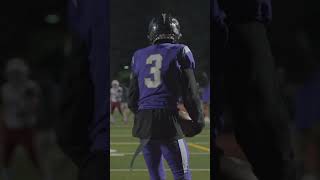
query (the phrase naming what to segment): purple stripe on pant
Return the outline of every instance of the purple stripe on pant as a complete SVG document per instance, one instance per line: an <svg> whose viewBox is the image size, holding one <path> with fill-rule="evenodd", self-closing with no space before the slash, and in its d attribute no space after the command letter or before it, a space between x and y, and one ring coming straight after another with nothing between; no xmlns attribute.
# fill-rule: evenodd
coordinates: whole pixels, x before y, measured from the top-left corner
<svg viewBox="0 0 320 180"><path fill-rule="evenodd" d="M166 176L163 163L163 157L167 161L170 168L173 174L175 180L191 180L191 173L189 167L189 151L186 143L184 139L178 140L150 140L147 145L144 146L143 152L144 158L149 171L150 179L153 180L165 180Z"/></svg>

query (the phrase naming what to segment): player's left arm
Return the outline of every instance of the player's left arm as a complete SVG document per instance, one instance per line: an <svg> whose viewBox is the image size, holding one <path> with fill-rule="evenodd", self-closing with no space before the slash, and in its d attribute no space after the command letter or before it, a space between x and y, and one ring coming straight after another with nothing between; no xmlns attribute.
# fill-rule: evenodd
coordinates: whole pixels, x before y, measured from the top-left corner
<svg viewBox="0 0 320 180"><path fill-rule="evenodd" d="M195 135L200 133L204 127L205 124L203 115L201 102L200 97L198 91L197 83L195 77L194 71L195 65L192 53L191 52L187 46L185 46L182 51L181 55L179 58L179 62L181 73L181 83L183 91L182 92L182 96L184 104L194 124L193 128L195 133Z"/></svg>

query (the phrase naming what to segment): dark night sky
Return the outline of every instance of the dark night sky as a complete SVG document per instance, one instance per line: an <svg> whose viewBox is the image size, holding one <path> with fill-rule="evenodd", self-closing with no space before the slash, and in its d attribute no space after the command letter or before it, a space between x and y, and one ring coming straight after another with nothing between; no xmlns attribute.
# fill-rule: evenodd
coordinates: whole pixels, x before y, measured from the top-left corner
<svg viewBox="0 0 320 180"><path fill-rule="evenodd" d="M169 12L177 17L181 23L183 36L182 41L190 47L194 54L197 61L197 70L205 71L209 72L210 55L209 34L209 0L194 1L172 0L163 0L159 1L149 0L141 0L137 1L127 0L110 0L111 6L110 12L111 18L111 76L114 77L118 71L122 70L123 65L129 65L133 53L136 49L144 47L148 45L148 41L146 37L148 23L154 15L164 12ZM52 71L58 72L60 68L61 54L66 26L64 19L66 9L65 6L66 0L37 0L25 1L12 0L3 2L0 7L0 64L1 68L9 57L16 56L21 56L25 57L34 65L52 67ZM307 61L313 61L308 59L308 55L299 46L299 42L297 42L297 34L295 29L299 29L307 33L315 60L320 59L320 38L319 33L320 29L318 24L320 13L317 0L310 0L303 2L299 0L284 0L282 1L273 1L273 21L269 27L270 32L269 34L275 58L278 64L288 67L293 74L301 70L301 67L305 67L305 71L309 71ZM44 17L51 13L59 14L62 21L54 25L50 25L44 22Z"/></svg>
<svg viewBox="0 0 320 180"><path fill-rule="evenodd" d="M18 56L23 57L34 70L35 74L37 73L39 68L47 68L58 73L59 69L59 60L63 60L58 57L63 47L63 40L66 29L65 23L66 1L64 0L45 0L47 1L35 0L27 1L10 0L1 3L0 10L0 25L1 29L0 34L0 71L8 59L9 58ZM57 14L60 18L60 22L56 24L49 24L45 22L45 17L50 14Z"/></svg>
<svg viewBox="0 0 320 180"><path fill-rule="evenodd" d="M123 1L111 0L111 50L111 76L112 78L116 76L118 71L123 69L123 65L129 65L134 51L149 45L147 38L147 30L148 24L152 17L161 13L162 12L168 12L177 17L181 25L181 29L183 36L181 42L189 46L194 55L197 62L198 70L209 72L210 54L210 15L209 0L196 1L168 0L157 1L143 0L136 1L128 0Z"/></svg>
<svg viewBox="0 0 320 180"><path fill-rule="evenodd" d="M5 48L9 48L14 54L15 51L10 49L20 49L18 51L26 51L25 45L26 45L28 37L30 33L37 30L41 28L51 28L44 20L45 16L52 13L59 14L62 18L65 13L65 1L61 0L53 0L39 1L41 0L23 1L12 0L2 3L0 8L1 14L0 18L1 32L0 34L1 38L1 46ZM59 27L63 28L64 24L62 23L58 24Z"/></svg>

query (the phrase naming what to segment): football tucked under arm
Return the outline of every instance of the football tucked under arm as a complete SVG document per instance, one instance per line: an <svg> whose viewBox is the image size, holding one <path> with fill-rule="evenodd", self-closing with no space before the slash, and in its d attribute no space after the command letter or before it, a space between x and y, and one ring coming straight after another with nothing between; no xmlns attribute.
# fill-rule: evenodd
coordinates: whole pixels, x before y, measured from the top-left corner
<svg viewBox="0 0 320 180"><path fill-rule="evenodd" d="M186 137L192 137L200 133L198 129L198 125L193 121L189 114L185 109L183 105L179 106L181 105L178 106L179 111L178 112L179 118L179 122L181 129L183 133ZM184 109L179 108L182 106L183 108Z"/></svg>
<svg viewBox="0 0 320 180"><path fill-rule="evenodd" d="M186 111L180 110L179 110L178 114L179 112L179 116L182 120L191 121L192 120L188 113Z"/></svg>
<svg viewBox="0 0 320 180"><path fill-rule="evenodd" d="M180 119L180 123L182 130L184 133L186 137L192 137L200 133L204 127L205 124L204 121L200 98L198 93L197 88L196 82L193 70L191 69L184 69L182 72L182 86L184 90L183 93L183 97L182 95L184 106L186 110L180 110L183 112L179 112Z"/></svg>

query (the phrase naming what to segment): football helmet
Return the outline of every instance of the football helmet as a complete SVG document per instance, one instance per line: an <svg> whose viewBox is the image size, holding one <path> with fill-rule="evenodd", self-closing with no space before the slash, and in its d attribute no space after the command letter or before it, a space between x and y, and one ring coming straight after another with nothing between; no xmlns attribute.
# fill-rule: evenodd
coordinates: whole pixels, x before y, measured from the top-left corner
<svg viewBox="0 0 320 180"><path fill-rule="evenodd" d="M117 80L113 80L111 84L113 88L114 87L119 87L119 81Z"/></svg>
<svg viewBox="0 0 320 180"><path fill-rule="evenodd" d="M11 72L16 71L20 72L24 74L28 74L29 69L27 65L26 64L23 59L19 58L14 58L10 59L7 63L6 68L5 70L6 72L7 73Z"/></svg>
<svg viewBox="0 0 320 180"><path fill-rule="evenodd" d="M148 38L152 44L159 40L171 40L174 42L175 42L180 39L182 35L180 31L180 25L177 19L166 13L162 13L161 15L153 18L149 24L148 34Z"/></svg>
<svg viewBox="0 0 320 180"><path fill-rule="evenodd" d="M23 59L19 58L13 58L8 61L6 66L5 69L5 75L8 81L15 83L21 83L21 82L26 80L29 74L29 69L27 65L24 61Z"/></svg>

